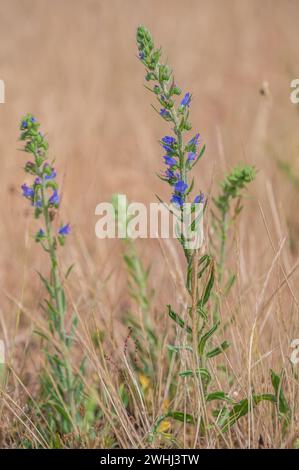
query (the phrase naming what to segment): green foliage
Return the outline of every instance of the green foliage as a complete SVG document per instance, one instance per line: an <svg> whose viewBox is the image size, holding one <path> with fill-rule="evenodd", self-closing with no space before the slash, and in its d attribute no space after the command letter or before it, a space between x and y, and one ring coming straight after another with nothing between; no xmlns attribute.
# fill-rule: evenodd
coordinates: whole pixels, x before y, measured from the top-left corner
<svg viewBox="0 0 299 470"><path fill-rule="evenodd" d="M274 389L275 395L275 402L277 407L278 415L283 427L284 432L289 425L291 418L291 410L289 405L285 397L283 390L283 382L284 370L278 375L271 369L271 379L272 385Z"/></svg>
<svg viewBox="0 0 299 470"><path fill-rule="evenodd" d="M217 208L223 213L227 213L229 209L230 200L234 199L240 196L240 190L247 186L247 184L254 180L256 173L254 167L247 165L239 165L234 168L230 174L226 176L226 177L221 184L221 192L218 197L213 200Z"/></svg>
<svg viewBox="0 0 299 470"><path fill-rule="evenodd" d="M241 203L242 195L241 190L246 188L249 183L253 181L256 175L256 172L253 166L239 164L224 179L220 184L221 191L217 197L213 199L214 204L216 211L212 210L212 224L215 232L220 241L218 252L218 261L217 265L218 273L218 281L221 285L223 277L225 264L227 238L229 229L232 222L241 211L242 209ZM229 280L225 289L228 292L233 284L235 279L234 275L232 275ZM237 203L235 206L233 215L230 214L231 210L231 205L234 199L237 199Z"/></svg>
<svg viewBox="0 0 299 470"><path fill-rule="evenodd" d="M220 241L218 252L219 253L217 266L218 272L218 281L221 285L223 277L225 264L227 239L228 232L232 222L241 211L242 209L241 203L242 195L241 190L246 188L249 183L253 181L256 175L256 172L253 166L240 164L232 170L230 174L226 176L220 185L221 190L218 197L214 198L213 200L216 211L212 210L212 223L215 232ZM228 292L235 280L235 278L232 274L225 289ZM237 199L237 203L234 208L234 214L231 216L231 205L234 199Z"/></svg>
<svg viewBox="0 0 299 470"><path fill-rule="evenodd" d="M84 364L83 360L78 372L74 372L71 358L78 320L75 313L67 322L67 303L62 279L59 271L57 251L59 243L62 247L65 242L65 237L70 231L69 225L63 226L64 230L56 233L53 221L56 214L53 210L59 208L58 184L54 179L57 173L48 162L48 143L39 130L40 123L30 114L22 118L20 140L24 141L24 151L32 155L34 161L25 164L25 171L36 177L32 187L22 186L24 196L32 202L35 217L43 220L44 229L40 229L36 234L35 239L46 253L49 259L50 273L48 277L38 273L40 279L48 295L40 305L47 319L49 332L36 331L43 340L46 366L40 375L40 394L38 407L34 407L41 431L49 441L51 446L56 446L57 442L56 435L74 432L78 433L84 424L82 413L87 402L82 379L84 372ZM72 265L68 270L65 279L69 275ZM51 197L48 191L52 192Z"/></svg>
<svg viewBox="0 0 299 470"><path fill-rule="evenodd" d="M212 415L215 419L209 429L214 428L220 434L227 432L229 429L261 402L270 402L278 409L278 416L282 423L284 432L290 423L291 415L291 411L283 392L282 387L283 372L279 376L271 369L271 379L274 390L274 394L253 394L250 399L246 398L239 401L234 400L222 390L208 393L205 393L204 397L206 405L212 402L220 403L225 401L225 405L212 409ZM152 429L151 439L158 430L159 425L166 419L171 418L178 421L195 425L197 421L195 416L187 413L175 411L169 411L157 419ZM206 386L211 381L211 377L206 369L197 369L196 376L200 378ZM184 377L194 377L193 370L188 370L179 374ZM200 424L201 435L205 435L206 427L201 419Z"/></svg>

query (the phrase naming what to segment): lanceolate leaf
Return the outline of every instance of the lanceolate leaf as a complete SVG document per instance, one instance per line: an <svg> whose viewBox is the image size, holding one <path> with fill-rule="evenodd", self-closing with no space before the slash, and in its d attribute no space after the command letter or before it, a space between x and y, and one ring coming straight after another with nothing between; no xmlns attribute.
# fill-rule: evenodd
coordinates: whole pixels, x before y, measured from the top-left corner
<svg viewBox="0 0 299 470"><path fill-rule="evenodd" d="M234 402L224 391L215 391L217 392L213 392L206 395L205 398L206 402L215 401L225 401L231 404L235 403Z"/></svg>
<svg viewBox="0 0 299 470"><path fill-rule="evenodd" d="M184 329L189 333L191 334L192 332L192 328L187 325L185 325L185 321L175 312L172 309L170 305L167 305L168 309L168 314L172 320L174 320L180 327Z"/></svg>
<svg viewBox="0 0 299 470"><path fill-rule="evenodd" d="M211 270L210 276L208 282L206 286L203 294L199 302L200 305L203 306L207 303L210 297L211 293L214 283L214 267L212 267Z"/></svg>
<svg viewBox="0 0 299 470"><path fill-rule="evenodd" d="M201 378L206 385L211 381L211 376L207 369L205 368L199 368L195 370L196 375L201 377ZM184 377L194 377L194 372L192 369L188 369L179 373L179 376Z"/></svg>
<svg viewBox="0 0 299 470"><path fill-rule="evenodd" d="M284 419L286 425L288 424L290 420L291 412L290 407L287 401L283 392L282 386L283 374L283 370L280 375L276 374L271 368L271 379L273 387L275 391L275 396L278 408L279 415L281 419Z"/></svg>
<svg viewBox="0 0 299 470"><path fill-rule="evenodd" d="M56 298L55 297L55 292L53 288L50 284L48 280L39 272L37 272L41 280L45 286L52 299Z"/></svg>
<svg viewBox="0 0 299 470"><path fill-rule="evenodd" d="M233 405L232 409L230 410L226 407L214 411L213 415L217 417L217 424L221 429L222 432L225 432L237 422L240 418L244 416L250 411L251 407L250 403L247 398L246 398ZM252 395L252 402L254 406L258 404L263 401L268 401L275 402L275 398L274 395L268 394L263 394L259 395Z"/></svg>
<svg viewBox="0 0 299 470"><path fill-rule="evenodd" d="M207 255L203 255L200 259L198 265L200 269L198 273L198 278L201 278L203 274L209 265L211 261L211 257L210 256L206 254Z"/></svg>
<svg viewBox="0 0 299 470"><path fill-rule="evenodd" d="M205 151L206 147L206 145L204 144L197 158L194 162L191 168L192 168L197 164L199 160L203 155Z"/></svg>
<svg viewBox="0 0 299 470"><path fill-rule="evenodd" d="M217 347L207 352L206 355L209 359L210 358L214 357L220 354L230 346L230 344L226 341L225 341L219 346L221 347Z"/></svg>
<svg viewBox="0 0 299 470"><path fill-rule="evenodd" d="M210 330L204 335L202 337L199 342L198 347L198 351L200 356L202 356L204 352L205 346L209 338L214 334L218 327L220 323L219 320L218 322L214 324Z"/></svg>
<svg viewBox="0 0 299 470"><path fill-rule="evenodd" d="M153 427L152 430L153 433L157 432L157 430L161 423L166 419L171 418L182 423L195 424L196 420L195 419L191 414L178 411L168 411L168 412L161 416L157 418Z"/></svg>

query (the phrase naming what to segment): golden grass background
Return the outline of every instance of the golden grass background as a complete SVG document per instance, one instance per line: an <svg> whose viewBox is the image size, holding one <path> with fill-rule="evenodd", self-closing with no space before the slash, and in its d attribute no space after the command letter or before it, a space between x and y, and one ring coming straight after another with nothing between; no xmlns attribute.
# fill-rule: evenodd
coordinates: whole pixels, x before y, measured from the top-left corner
<svg viewBox="0 0 299 470"><path fill-rule="evenodd" d="M109 200L114 192L126 193L130 201L152 202L156 193L167 200L170 191L154 174L163 167L158 139L169 130L151 110L152 96L142 87L145 72L136 57L135 30L141 22L149 28L174 70L177 84L193 94L191 117L194 130L198 130L207 146L205 157L195 170L199 188L207 194L216 194L219 179L238 161L254 164L258 170L257 180L251 185L245 208L231 236L230 267L238 273L238 287L223 308L223 319L229 320L238 305L238 315L232 327L232 350L229 354L234 370L241 374L248 359L250 340L254 325L253 362L260 361L253 371L253 380L258 388L268 388L268 368L289 367L290 341L299 336L298 319L298 273L295 268L298 258L299 217L298 212L299 191L278 167L277 159L291 164L295 175L299 175L299 108L290 101L290 81L299 76L298 22L299 2L282 0L212 0L161 1L151 0L0 0L0 77L6 84L6 104L0 105L1 205L0 250L1 318L0 334L6 342L10 359L29 386L34 384L35 351L31 345L33 324L20 306L25 306L33 317L40 315L38 304L43 294L35 271L45 269L43 257L31 236L38 227L19 189L24 180L22 167L27 155L17 151L18 127L21 116L29 111L37 116L48 136L51 156L55 158L63 188L62 219L72 222L73 231L63 255L63 264L75 261L76 267L69 285L69 294L84 320L95 318L96 323L116 337L120 345L124 335L119 320L129 303L119 241L98 241L94 233L96 204ZM174 302L179 288L169 276L165 256L158 241L141 240L138 245L145 264L151 263L150 285L156 289L153 317L164 326L166 321L161 315L168 301ZM268 428L262 411L255 426L262 429L269 446L275 444L275 430ZM288 385L290 402L295 403L298 392L290 377ZM297 420L292 423L290 442L297 438ZM209 218L206 222L207 241L209 234Z"/></svg>

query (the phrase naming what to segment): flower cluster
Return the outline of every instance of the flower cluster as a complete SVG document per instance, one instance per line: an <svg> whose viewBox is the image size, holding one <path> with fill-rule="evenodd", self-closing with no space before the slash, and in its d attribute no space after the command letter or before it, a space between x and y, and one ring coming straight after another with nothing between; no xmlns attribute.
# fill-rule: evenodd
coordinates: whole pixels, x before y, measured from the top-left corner
<svg viewBox="0 0 299 470"><path fill-rule="evenodd" d="M197 134L185 144L183 140L183 133L192 129L189 119L189 110L192 99L192 95L188 91L177 105L175 101L176 96L180 96L182 92L179 87L175 84L172 72L168 65L159 63L161 55L161 49L155 49L153 41L150 33L144 26L140 26L137 30L137 43L139 51L139 58L146 68L146 81L154 83L152 87L148 87L155 95L161 107L159 113L162 118L173 125L173 131L175 136L166 136L162 138L161 143L162 147L165 152L164 158L164 162L167 167L165 171L159 177L165 181L172 187L173 191L171 202L180 207L187 201L194 185L194 180L189 181L189 173L204 153L205 147L199 148L200 144L199 134ZM204 196L201 192L194 198L193 203L200 203L204 202Z"/></svg>
<svg viewBox="0 0 299 470"><path fill-rule="evenodd" d="M58 209L60 200L56 178L57 174L54 167L47 161L48 142L46 141L45 137L39 130L40 124L33 115L29 114L22 119L20 128L21 132L20 140L25 141L24 151L31 154L34 158L33 161L28 161L25 165L24 169L26 173L35 177L33 182L30 186L25 183L21 186L23 196L29 200L34 209L36 218L39 218L42 213L47 221L48 216L52 218L54 213L53 209ZM70 231L70 225L62 225L58 231L58 236L59 240L63 245L64 238ZM35 237L36 241L41 241L46 238L46 234L44 230L40 228Z"/></svg>

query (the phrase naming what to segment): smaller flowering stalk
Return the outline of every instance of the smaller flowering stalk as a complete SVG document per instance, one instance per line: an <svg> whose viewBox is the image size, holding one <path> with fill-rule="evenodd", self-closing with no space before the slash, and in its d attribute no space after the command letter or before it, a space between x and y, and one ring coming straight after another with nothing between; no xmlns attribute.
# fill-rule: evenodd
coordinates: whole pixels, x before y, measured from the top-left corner
<svg viewBox="0 0 299 470"><path fill-rule="evenodd" d="M235 214L233 219L236 217L242 208L240 205L242 194L242 190L246 188L255 178L256 174L256 170L253 166L244 164L238 164L225 178L220 185L221 189L220 194L213 201L218 213L216 214L212 211L213 222L213 226L220 239L220 249L218 267L218 280L220 285L222 281L226 254L227 232L232 221L230 217L230 208L231 204L234 199L238 200L235 210Z"/></svg>
<svg viewBox="0 0 299 470"><path fill-rule="evenodd" d="M52 351L50 335L45 351L46 359L49 365L50 373L44 371L41 375L41 397L40 401L43 415L49 418L53 424L52 430L55 435L64 432L74 432L74 425L82 425L82 418L78 410L83 399L83 385L77 374L73 372L71 360L71 348L77 324L77 318L74 314L67 332L65 319L66 309L66 301L58 267L57 250L58 245L63 246L67 237L71 231L70 223L61 224L57 230L54 225L54 220L60 204L60 196L58 184L56 180L57 174L55 169L48 159L48 143L45 137L39 130L40 124L33 115L29 114L22 119L20 127L21 132L20 140L24 142L23 151L31 155L32 159L25 164L25 172L31 176L33 181L29 186L26 182L21 186L23 195L30 203L34 211L35 218L42 221L40 228L35 235L35 239L50 257L51 274L48 280L40 273L40 277L50 296L42 306L47 316L49 324L49 330L58 342L59 347L55 346L54 353ZM56 388L51 384L54 379Z"/></svg>
<svg viewBox="0 0 299 470"><path fill-rule="evenodd" d="M161 49L156 49L150 33L143 25L137 28L137 44L139 52L139 58L146 69L146 81L153 84L147 87L156 97L161 107L159 113L162 118L171 124L174 135L168 135L162 138L160 142L165 154L163 157L166 169L159 177L171 186L173 192L170 202L182 209L185 202L194 202L192 203L204 202L204 197L201 192L192 201L191 194L194 184L194 180L191 176L191 171L203 154L205 149L204 145L199 149L200 143L199 134L197 134L185 143L183 137L185 132L193 129L189 120L189 111L192 99L192 95L188 92L176 103L177 97L181 95L182 91L175 83L172 72L167 64L160 63L161 53Z"/></svg>
<svg viewBox="0 0 299 470"><path fill-rule="evenodd" d="M56 180L57 174L53 166L49 163L47 154L48 148L48 143L45 137L39 130L40 124L34 116L28 114L22 119L20 127L21 133L20 140L24 142L24 151L32 156L32 160L28 161L25 165L24 169L26 173L34 177L33 181L31 185L24 183L21 187L23 196L28 200L33 208L36 219L43 218L43 227L40 228L35 235L35 240L40 243L45 251L49 254L51 262L51 279L50 284L47 280L47 288L51 295L61 328L60 335L65 337L63 326L63 319L65 312L65 303L63 290L59 277L57 257L57 244L64 245L66 237L70 232L70 224L63 225L56 231L53 225L56 212L59 208L60 200L58 184Z"/></svg>

